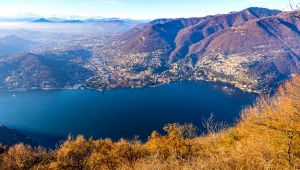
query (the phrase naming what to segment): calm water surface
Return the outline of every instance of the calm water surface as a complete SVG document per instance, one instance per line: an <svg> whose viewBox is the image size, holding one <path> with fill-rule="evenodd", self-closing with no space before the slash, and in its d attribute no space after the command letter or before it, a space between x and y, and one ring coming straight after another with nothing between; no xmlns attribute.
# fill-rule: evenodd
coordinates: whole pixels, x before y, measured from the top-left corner
<svg viewBox="0 0 300 170"><path fill-rule="evenodd" d="M181 83L171 84L153 88L131 89L120 89L109 91L102 93L91 90L64 90L42 91L20 92L0 92L0 123L12 128L15 128L26 132L57 136L65 136L71 133L74 135L79 134L83 134L87 137L102 138L109 137L115 139L122 137L128 138L132 138L137 135L144 139L154 130L160 130L165 124L177 122L182 123L192 123L201 128L203 119L213 112L217 121L227 122L231 123L238 118L240 110L244 107L254 102L256 95L242 92L236 89L233 91L224 90L224 85L206 82L183 82Z"/></svg>

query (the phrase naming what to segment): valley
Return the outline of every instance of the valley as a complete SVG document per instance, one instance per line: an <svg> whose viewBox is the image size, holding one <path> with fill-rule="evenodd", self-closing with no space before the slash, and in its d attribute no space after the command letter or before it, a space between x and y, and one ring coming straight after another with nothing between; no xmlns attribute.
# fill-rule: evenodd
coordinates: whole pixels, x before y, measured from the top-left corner
<svg viewBox="0 0 300 170"><path fill-rule="evenodd" d="M0 86L1 90L22 91L33 89L72 89L91 88L101 91L118 88L130 88L152 86L187 80L198 80L217 81L229 83L245 91L258 93L262 93L274 89L283 81L300 73L299 54L300 34L299 27L300 19L294 13L262 8L250 8L239 12L200 18L174 19L156 20L149 23L138 23L119 32L101 31L97 34L89 34L85 37L86 32L68 33L62 34L61 37L66 37L63 41L59 39L50 46L45 42L29 50L6 56L0 58ZM82 27L78 25L87 23L77 23L74 27ZM73 24L63 26L72 28Z"/></svg>
<svg viewBox="0 0 300 170"><path fill-rule="evenodd" d="M62 170L189 170L286 169L300 169L300 11L300 0L253 0L249 1L159 0L54 0L12 0L0 2L0 170L35 170L39 169Z"/></svg>

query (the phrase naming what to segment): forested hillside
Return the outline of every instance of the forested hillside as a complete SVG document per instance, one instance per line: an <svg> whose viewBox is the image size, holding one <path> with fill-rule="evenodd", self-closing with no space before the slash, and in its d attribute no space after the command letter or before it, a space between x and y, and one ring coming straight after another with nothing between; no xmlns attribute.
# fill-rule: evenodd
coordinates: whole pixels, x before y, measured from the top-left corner
<svg viewBox="0 0 300 170"><path fill-rule="evenodd" d="M191 125L168 124L164 128L166 134L161 134L154 132L150 135L148 140L144 143L137 140L126 140L122 139L115 143L111 139L96 140L90 139L86 140L81 136L74 138L70 138L61 144L56 150L48 151L42 148L33 148L27 145L19 144L9 148L2 147L1 152L1 159L0 165L1 169L115 169L300 169L300 77L295 77L281 86L273 97L262 97L251 107L247 108L241 113L241 117L238 123L233 128L221 128L213 123L212 119L207 120L203 123L207 126L208 134L200 136L196 134L196 128Z"/></svg>

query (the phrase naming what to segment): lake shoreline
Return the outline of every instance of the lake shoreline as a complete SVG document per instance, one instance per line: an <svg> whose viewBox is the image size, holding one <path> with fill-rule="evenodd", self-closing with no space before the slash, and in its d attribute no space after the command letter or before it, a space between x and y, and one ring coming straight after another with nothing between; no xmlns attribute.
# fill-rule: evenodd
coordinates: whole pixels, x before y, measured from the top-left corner
<svg viewBox="0 0 300 170"><path fill-rule="evenodd" d="M216 122L227 122L228 125L232 125L239 117L241 110L254 102L258 95L253 93L248 93L222 83L214 83L203 81L185 81L175 83L165 84L155 88L151 87L130 89L126 88L121 88L100 93L94 89L74 90L35 90L24 92L0 92L0 117L1 123L11 128L23 131L45 135L66 137L70 133L75 136L81 134L88 138L93 137L94 139L105 138L110 138L117 141L121 138L132 139L137 135L141 140L145 140L152 131L156 130L161 132L164 125L171 123L192 123L200 128L200 133L203 132L202 123L204 119L214 112Z"/></svg>
<svg viewBox="0 0 300 170"><path fill-rule="evenodd" d="M81 88L76 87L72 88L73 87L67 88L40 88L26 89L6 90L0 89L0 92L22 92L41 91L46 91L65 90L89 90L96 91L102 93L104 93L110 91L122 89L137 89L152 88L156 88L162 86L173 84L175 84L187 82L194 82L198 83L205 82L211 83L223 86L226 88L230 88L232 90L239 90L244 92L245 93L251 93L260 95L263 92L248 90L250 89L243 89L238 86L235 85L228 82L218 81L210 80L206 79L202 79L200 80L183 80L166 83L162 83L157 85L137 87L121 87L104 89L100 89L85 87L79 87Z"/></svg>

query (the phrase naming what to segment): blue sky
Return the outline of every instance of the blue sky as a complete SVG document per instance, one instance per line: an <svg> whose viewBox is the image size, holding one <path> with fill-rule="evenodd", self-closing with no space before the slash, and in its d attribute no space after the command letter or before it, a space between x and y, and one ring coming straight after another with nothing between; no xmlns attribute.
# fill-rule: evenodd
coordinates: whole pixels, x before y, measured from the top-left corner
<svg viewBox="0 0 300 170"><path fill-rule="evenodd" d="M27 13L32 13L47 17L52 16L83 16L87 17L91 16L114 17L126 18L143 19L167 18L190 17L198 17L213 14L227 13L232 11L236 11L255 6L260 7L265 7L275 9L288 9L288 0L0 0L0 16L14 16ZM294 0L295 2L300 0Z"/></svg>

